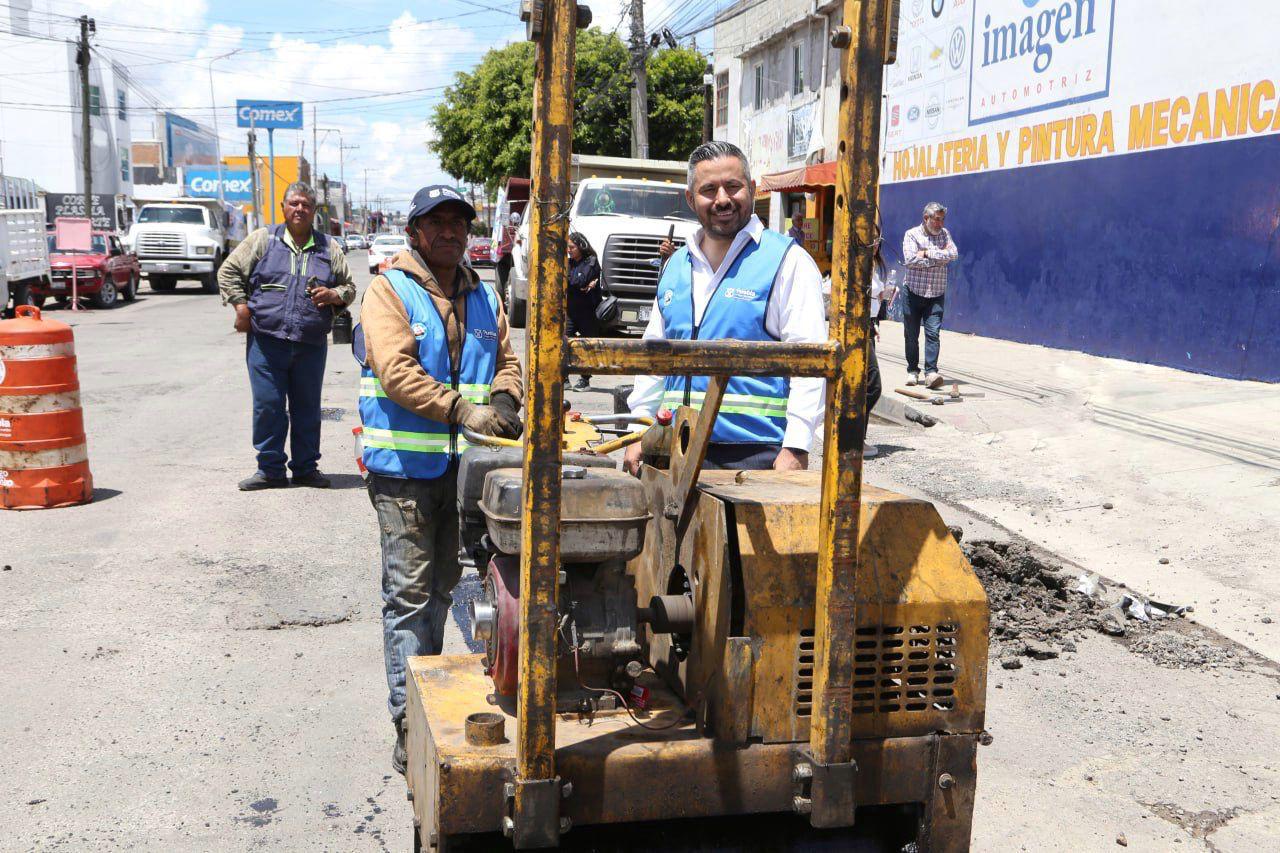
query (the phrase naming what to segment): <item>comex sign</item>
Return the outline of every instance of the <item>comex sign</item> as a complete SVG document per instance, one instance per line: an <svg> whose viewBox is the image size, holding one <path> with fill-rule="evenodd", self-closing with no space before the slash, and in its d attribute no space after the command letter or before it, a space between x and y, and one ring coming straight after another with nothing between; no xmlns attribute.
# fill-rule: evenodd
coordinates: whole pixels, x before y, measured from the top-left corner
<svg viewBox="0 0 1280 853"><path fill-rule="evenodd" d="M259 129L302 129L302 102L260 101L238 100L236 113L238 127L255 127Z"/></svg>
<svg viewBox="0 0 1280 853"><path fill-rule="evenodd" d="M1109 94L1111 47L1115 0L978 0L974 3L970 71L969 124L978 124L1103 97Z"/></svg>
<svg viewBox="0 0 1280 853"><path fill-rule="evenodd" d="M190 169L186 169L186 193L192 197L218 198L218 173L216 169ZM223 199L231 201L252 201L252 180L248 170L230 170L224 168L222 173L223 189Z"/></svg>

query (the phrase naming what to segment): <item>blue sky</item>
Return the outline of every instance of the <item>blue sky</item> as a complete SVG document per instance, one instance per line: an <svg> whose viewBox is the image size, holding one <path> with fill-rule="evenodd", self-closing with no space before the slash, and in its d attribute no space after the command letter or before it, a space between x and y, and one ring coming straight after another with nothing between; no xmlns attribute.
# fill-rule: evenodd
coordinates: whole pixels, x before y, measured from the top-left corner
<svg viewBox="0 0 1280 853"><path fill-rule="evenodd" d="M35 8L70 26L72 16L86 13L98 19L97 47L128 68L140 91L135 102L169 107L207 126L212 124L209 66L214 67L213 96L224 154L244 154L245 134L234 127L233 103L238 97L306 101L306 130L277 132L276 154L303 151L315 163L311 131L313 106L318 127L341 130L344 145L360 147L345 151L346 179L359 201L367 171L369 197L382 196L398 208L421 185L447 179L428 150L430 110L457 71L471 69L487 49L524 38L516 0L442 0L430 3L379 2L372 0L281 2L242 0L35 0ZM590 4L597 24L626 33L623 0L597 0ZM319 170L338 178L338 133L328 133L320 144ZM675 0L646 0L646 17L656 22L690 4ZM151 131L145 112L135 119L134 138L147 137Z"/></svg>

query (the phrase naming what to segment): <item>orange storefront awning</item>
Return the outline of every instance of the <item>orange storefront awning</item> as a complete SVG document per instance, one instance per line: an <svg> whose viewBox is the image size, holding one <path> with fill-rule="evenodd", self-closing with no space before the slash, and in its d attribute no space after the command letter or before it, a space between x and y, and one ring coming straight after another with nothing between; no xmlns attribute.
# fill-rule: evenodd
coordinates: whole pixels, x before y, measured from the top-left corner
<svg viewBox="0 0 1280 853"><path fill-rule="evenodd" d="M759 182L759 190L763 192L814 192L823 187L834 187L836 179L836 162L833 161L806 166L791 170L762 176Z"/></svg>

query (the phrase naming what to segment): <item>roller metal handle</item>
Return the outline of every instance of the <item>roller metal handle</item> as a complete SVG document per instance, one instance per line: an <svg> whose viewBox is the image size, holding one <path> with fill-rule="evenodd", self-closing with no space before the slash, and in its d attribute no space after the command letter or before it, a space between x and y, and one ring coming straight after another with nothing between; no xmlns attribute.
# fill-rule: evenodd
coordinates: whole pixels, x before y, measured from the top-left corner
<svg viewBox="0 0 1280 853"><path fill-rule="evenodd" d="M518 440L486 435L463 427L461 432L466 441L472 445L492 447L522 447L523 443ZM654 418L646 416L635 416L628 414L612 414L610 415L588 416L581 417L582 421L593 425L625 422L639 424L647 428L654 423ZM594 453L605 455L640 440L643 436L644 431L640 429L590 448Z"/></svg>

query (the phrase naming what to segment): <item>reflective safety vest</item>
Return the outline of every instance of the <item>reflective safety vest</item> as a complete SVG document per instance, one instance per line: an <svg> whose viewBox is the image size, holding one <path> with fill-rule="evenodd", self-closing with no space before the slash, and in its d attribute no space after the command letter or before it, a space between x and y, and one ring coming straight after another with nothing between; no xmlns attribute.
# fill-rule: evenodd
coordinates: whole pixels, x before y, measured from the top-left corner
<svg viewBox="0 0 1280 853"><path fill-rule="evenodd" d="M451 365L447 332L442 318L426 290L400 270L391 269L383 273L406 308L410 326L419 344L418 359L424 370L435 379L458 391L466 400L479 404L489 403L491 384L496 370L499 334L497 297L487 284L482 283L466 295L466 323L459 366ZM444 475L451 461L468 445L458 437L456 426L421 417L389 399L373 371L365 364L361 372L359 409L363 426L363 462L369 471L394 478L434 479Z"/></svg>
<svg viewBox="0 0 1280 853"><path fill-rule="evenodd" d="M751 239L736 257L708 301L700 324L694 325L691 267L688 247L682 247L671 257L659 281L657 301L668 340L729 340L762 341L776 340L765 328L766 309L778 271L793 239L765 229L758 243ZM714 443L760 443L781 445L785 430L790 381L784 377L734 377L729 380L711 438ZM680 405L702 406L709 377L668 376L661 405L673 411Z"/></svg>

